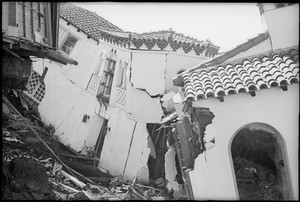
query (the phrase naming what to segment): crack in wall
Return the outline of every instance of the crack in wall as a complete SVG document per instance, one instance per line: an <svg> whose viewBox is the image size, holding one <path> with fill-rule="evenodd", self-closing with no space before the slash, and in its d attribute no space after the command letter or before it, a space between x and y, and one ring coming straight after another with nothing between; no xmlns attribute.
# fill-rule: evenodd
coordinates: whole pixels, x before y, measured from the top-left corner
<svg viewBox="0 0 300 202"><path fill-rule="evenodd" d="M157 97L162 98L164 94L160 95L162 94L152 95L145 89L139 88L135 88L137 89L145 92L152 98L159 98Z"/></svg>
<svg viewBox="0 0 300 202"><path fill-rule="evenodd" d="M134 135L137 123L136 121L133 129L132 136L131 138L129 147L127 156L124 167L123 172L123 177L127 166L128 158L129 160L130 152L131 148Z"/></svg>

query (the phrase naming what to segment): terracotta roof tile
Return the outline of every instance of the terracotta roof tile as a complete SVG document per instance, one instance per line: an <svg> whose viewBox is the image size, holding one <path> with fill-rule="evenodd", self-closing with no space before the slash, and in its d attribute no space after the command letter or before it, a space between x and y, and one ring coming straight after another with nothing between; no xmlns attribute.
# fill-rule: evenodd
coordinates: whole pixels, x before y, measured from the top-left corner
<svg viewBox="0 0 300 202"><path fill-rule="evenodd" d="M283 51L279 53L274 52L269 55L264 55L259 57L255 57L251 60L245 59L239 62L235 62L234 64L219 65L204 69L196 70L182 75L184 84L185 99L192 100L204 99L210 97L223 97L232 94L236 94L244 92L252 92L263 89L279 86L284 87L290 84L299 82L299 58L298 49L291 49L289 52Z"/></svg>
<svg viewBox="0 0 300 202"><path fill-rule="evenodd" d="M82 31L96 40L98 40L100 36L100 30L112 30L121 31L123 30L116 26L99 16L97 14L82 8L76 6L70 3L61 3L60 6L60 17L62 18L74 26Z"/></svg>
<svg viewBox="0 0 300 202"><path fill-rule="evenodd" d="M216 46L209 41L200 41L195 38L183 35L184 34L177 33L171 30L163 30L152 32L144 33L140 34L132 32L126 32L94 13L85 9L78 7L70 3L61 3L60 10L61 19L62 18L75 27L89 36L97 41L100 39L123 47L140 49L144 44L150 51L156 44L160 50L164 50L169 44L173 51L177 51L181 47L185 53L189 53L190 51L194 51L196 55L204 54L208 57L212 57L218 54L218 51L220 47Z"/></svg>

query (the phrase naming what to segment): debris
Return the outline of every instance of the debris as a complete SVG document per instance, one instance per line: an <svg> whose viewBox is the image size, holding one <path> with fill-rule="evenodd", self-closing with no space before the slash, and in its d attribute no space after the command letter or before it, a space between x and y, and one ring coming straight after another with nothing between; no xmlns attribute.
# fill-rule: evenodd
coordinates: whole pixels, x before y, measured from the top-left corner
<svg viewBox="0 0 300 202"><path fill-rule="evenodd" d="M121 176L116 176L118 177L113 178L110 183L109 186L111 188L115 188L113 187L119 186L123 183L122 178Z"/></svg>
<svg viewBox="0 0 300 202"><path fill-rule="evenodd" d="M61 171L62 167L62 165L56 162L55 163L52 170L52 175L56 175L57 172Z"/></svg>
<svg viewBox="0 0 300 202"><path fill-rule="evenodd" d="M74 177L62 170L61 169L61 174L65 177L69 179L81 188L83 189L86 185L86 184L80 181Z"/></svg>
<svg viewBox="0 0 300 202"><path fill-rule="evenodd" d="M10 110L10 113L2 115L3 119L2 131L3 145L3 169L2 188L2 199L7 200L23 199L34 200L109 200L135 199L151 200L161 194L162 190L149 186L138 184L137 178L130 184L124 181L122 176L113 177L109 174L105 173L94 167L94 159L71 151L68 147L63 145L53 138L51 126L38 125L33 121L23 116L6 103ZM12 171L9 170L9 165L16 165ZM24 145L19 143L24 141ZM32 166L36 164L40 166ZM43 174L40 173L43 169ZM32 178L36 180L29 180ZM22 161L17 159L23 159Z"/></svg>
<svg viewBox="0 0 300 202"><path fill-rule="evenodd" d="M23 142L15 138L9 137L5 137L4 140L9 141L20 142L18 143L25 144Z"/></svg>

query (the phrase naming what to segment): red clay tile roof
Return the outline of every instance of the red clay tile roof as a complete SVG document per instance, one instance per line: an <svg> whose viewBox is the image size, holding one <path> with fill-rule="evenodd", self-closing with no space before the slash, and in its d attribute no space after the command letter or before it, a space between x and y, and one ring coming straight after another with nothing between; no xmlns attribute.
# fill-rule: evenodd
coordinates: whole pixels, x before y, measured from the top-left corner
<svg viewBox="0 0 300 202"><path fill-rule="evenodd" d="M194 67L190 68L183 72L179 74L173 79L174 85L181 86L182 86L183 82L182 79L182 75L187 73L195 71L196 69L200 69L218 65L224 62L242 52L246 51L256 45L264 41L269 38L269 36L268 32L264 32L266 33L262 33L255 37L250 39L249 38L247 42L241 44L234 48L224 53L222 53L210 60L204 62Z"/></svg>
<svg viewBox="0 0 300 202"><path fill-rule="evenodd" d="M296 49L292 49L288 51L282 51L278 53L274 52L268 55L263 55L259 57L255 57L251 60L247 59L242 60L233 64L220 65L204 69L196 70L182 75L184 84L185 100L197 100L212 97L221 97L232 94L237 94L243 92L252 92L263 89L279 86L285 89L287 85L299 82L299 61L298 48Z"/></svg>
<svg viewBox="0 0 300 202"><path fill-rule="evenodd" d="M161 30L162 31L144 33L140 34L132 32L119 31L111 30L100 30L101 35L101 39L108 42L128 48L132 48L141 49L141 46L144 45L147 47L147 50L153 50L153 48L156 44L160 50L164 50L169 44L173 51L177 51L181 47L185 53L189 53L190 51L194 51L196 55L204 54L208 57L212 57L218 54L219 47L214 45L208 41L200 41L194 38L177 33L173 31Z"/></svg>
<svg viewBox="0 0 300 202"><path fill-rule="evenodd" d="M85 9L78 7L70 3L61 3L60 8L61 6L60 12L61 18L67 21L67 23L72 25L81 31L88 35L88 37L92 38L97 41L101 40L100 39L119 46L127 48L132 48L141 49L142 44L143 45L147 46L147 50L151 50L156 44L160 50L164 50L169 44L173 51L177 51L181 47L186 54L193 50L197 56L203 53L208 57L212 57L218 54L219 47L214 45L208 41L200 41L194 38L168 30L169 31L164 30L139 34L132 32L126 32L94 13Z"/></svg>
<svg viewBox="0 0 300 202"><path fill-rule="evenodd" d="M205 51L205 55L211 57L217 54L220 47L213 45L211 42L207 41L199 41L198 39L191 37L183 35L184 34L177 33L171 30L159 30L161 31L151 32L145 33L132 35L132 40L136 47L139 47L139 44L144 43L150 50L156 43L161 50L163 50L169 43L173 51L176 51L178 48L182 48L186 54L192 50L196 52L194 53L197 55Z"/></svg>
<svg viewBox="0 0 300 202"><path fill-rule="evenodd" d="M116 26L99 16L97 14L87 10L80 7L78 7L70 3L61 3L60 6L60 17L62 18L77 28L81 31L85 33L89 36L97 41L100 37L100 30L112 30L121 31L123 30Z"/></svg>

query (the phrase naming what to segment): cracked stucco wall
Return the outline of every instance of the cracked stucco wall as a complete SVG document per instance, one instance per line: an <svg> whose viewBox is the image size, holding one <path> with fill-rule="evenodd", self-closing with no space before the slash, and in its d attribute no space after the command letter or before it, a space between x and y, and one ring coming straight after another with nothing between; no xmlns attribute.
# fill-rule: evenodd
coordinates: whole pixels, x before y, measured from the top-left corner
<svg viewBox="0 0 300 202"><path fill-rule="evenodd" d="M172 81L172 78L180 68L199 63L204 58L170 53L148 51L150 52L133 51L127 59L128 63L126 74L126 103L123 109L117 107L111 108L110 117L108 124L110 129L105 138L99 165L109 171L114 175L124 175L124 178L133 180L137 175L147 183L148 168L147 163L150 151L147 140L148 134L146 123L160 123L164 114L162 106L170 110L174 107L172 99L173 92L168 93L165 88L167 83L168 89ZM116 79L114 78L112 90L112 103L115 102ZM114 76L118 77L118 71ZM173 70L166 70L169 68Z"/></svg>
<svg viewBox="0 0 300 202"><path fill-rule="evenodd" d="M61 74L61 70L59 66L55 65L51 65L44 80L46 87L45 95L38 108L39 112L44 123L53 125L56 130L55 133L65 145L68 145L77 151L81 150L84 144L91 146L95 144L101 128L104 119L93 112L98 102L94 96L81 89ZM86 122L82 122L83 117L85 114L91 117ZM36 67L41 67L38 63Z"/></svg>
<svg viewBox="0 0 300 202"><path fill-rule="evenodd" d="M130 82L132 83L135 88L145 89L151 96L154 96L160 94L160 95L164 94L165 90L165 77L164 79L166 65L165 60L166 57L165 54L159 54L144 52L140 53L134 53L133 55L131 69L131 78Z"/></svg>
<svg viewBox="0 0 300 202"><path fill-rule="evenodd" d="M146 165L151 150L147 147L148 143L147 136L148 138L148 133L146 129L146 123L137 122L130 118L125 111L117 108L113 108L111 114L111 116L108 122L108 126L111 130L107 132L102 150L102 154L100 158L99 166L109 171L112 175L116 176L120 175L124 176L124 180L133 180L136 176L139 170Z"/></svg>
<svg viewBox="0 0 300 202"><path fill-rule="evenodd" d="M215 146L203 153L199 155L195 161L195 166L193 171L189 171L194 195L196 200L234 200L238 199L238 194L234 174L234 170L231 158L231 141L238 130L242 127L248 124L257 122L266 124L273 127L279 132L285 143L284 150L287 158L289 177L292 187L293 199L297 199L299 194L298 183L299 183L298 160L299 120L299 84L293 84L288 86L288 91L284 91L278 87L274 87L266 90L256 91L256 96L252 97L247 93L234 95L225 97L223 103L216 99L211 98L200 101L193 102L193 107L208 107L215 115L213 122L206 127L205 138L208 141L214 137L216 138Z"/></svg>

